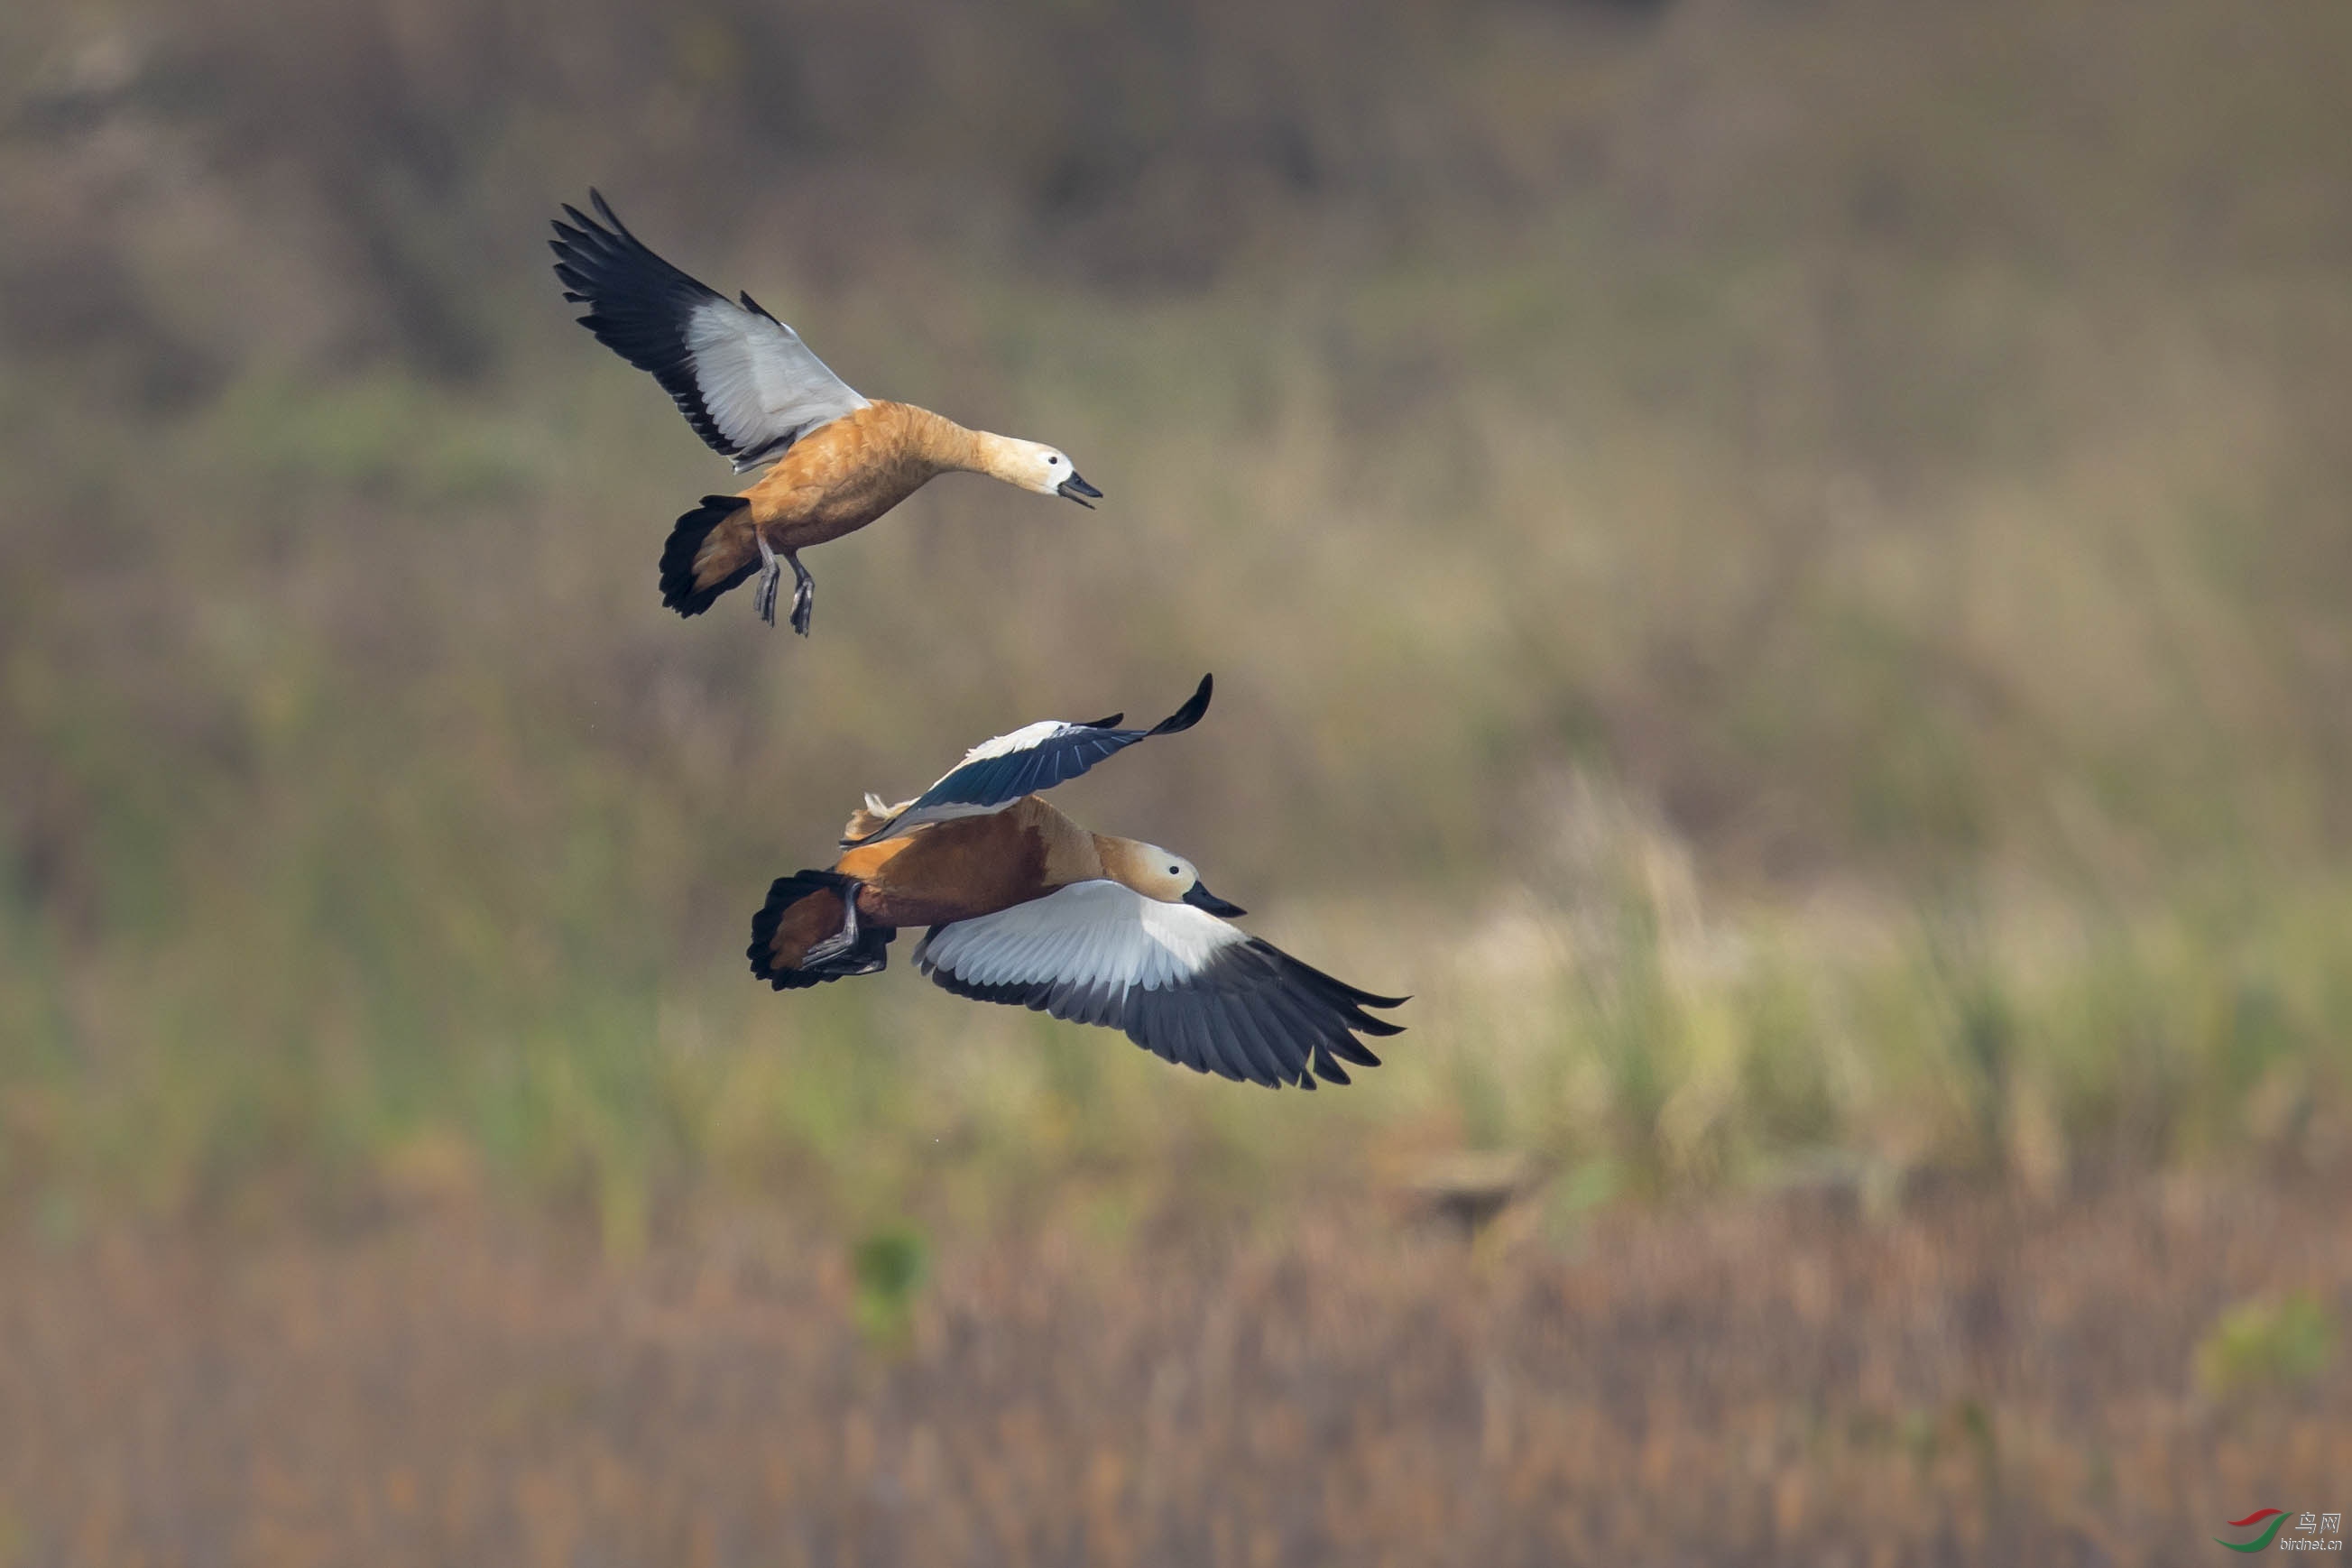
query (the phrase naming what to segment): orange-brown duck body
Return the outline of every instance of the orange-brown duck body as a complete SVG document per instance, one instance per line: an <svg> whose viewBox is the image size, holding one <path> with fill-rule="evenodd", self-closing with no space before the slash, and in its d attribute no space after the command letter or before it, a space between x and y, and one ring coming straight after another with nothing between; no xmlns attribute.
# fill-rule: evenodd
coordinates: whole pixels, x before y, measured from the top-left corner
<svg viewBox="0 0 2352 1568"><path fill-rule="evenodd" d="M1079 477L1066 455L1044 444L969 429L912 405L869 400L843 382L799 337L745 294L732 302L661 258L627 230L599 194L591 192L596 219L568 206L551 243L566 299L591 308L579 321L614 352L656 378L698 436L742 471L774 464L762 479L735 495L712 495L677 521L659 564L664 604L685 616L700 614L727 591L756 574L755 610L772 625L782 569L788 564L796 579L791 623L808 634L814 585L797 552L869 525L940 473L968 471L1087 506L1102 493Z"/></svg>
<svg viewBox="0 0 2352 1568"><path fill-rule="evenodd" d="M1358 1037L1395 1035L1401 1027L1364 1011L1402 1003L1349 986L1229 923L1245 911L1209 892L1183 856L1143 841L1095 833L1070 820L1037 795L1138 741L1191 727L1207 709L1213 684L1205 677L1191 701L1153 729L1118 729L1120 716L1083 724L1046 720L978 745L920 796L892 807L871 796L844 828L843 851L829 868L777 878L753 922L747 955L756 976L784 991L882 971L899 927L928 928L912 952L916 967L946 991L974 1000L1026 1006L1061 1019L1117 1028L1152 1053L1196 1070L1272 1087L1349 1082L1345 1065L1380 1065Z"/></svg>
<svg viewBox="0 0 2352 1568"><path fill-rule="evenodd" d="M802 437L763 477L733 498L712 498L681 521L662 566L666 602L691 616L763 567L762 541L773 555L791 561L799 551L843 537L879 519L936 477L960 471L996 476L1017 468L1022 453L1006 451L1007 438L969 429L930 410L905 403L876 400Z"/></svg>
<svg viewBox="0 0 2352 1568"><path fill-rule="evenodd" d="M829 868L853 884L860 924L888 928L940 925L1000 912L1078 882L1110 877L1107 863L1124 862L1139 845L1091 833L1033 795L999 812L932 824L908 835L849 848ZM772 963L787 971L800 969L810 947L835 934L844 924L840 890L834 889L791 905L768 944ZM865 818L854 817L845 837L855 837Z"/></svg>

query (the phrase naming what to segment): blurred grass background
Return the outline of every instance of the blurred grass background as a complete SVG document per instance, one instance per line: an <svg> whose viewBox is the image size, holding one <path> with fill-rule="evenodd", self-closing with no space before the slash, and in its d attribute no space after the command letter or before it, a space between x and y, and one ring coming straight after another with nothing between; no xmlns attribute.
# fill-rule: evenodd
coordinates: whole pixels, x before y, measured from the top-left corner
<svg viewBox="0 0 2352 1568"><path fill-rule="evenodd" d="M948 1541L984 1515L1004 1560L1300 1561L1369 1544L1259 1491L1305 1453L1362 1438L1328 1517L1450 1550L1642 1551L1643 1519L1702 1527L1676 1478L1717 1477L1725 1531L1685 1548L1812 1563L1868 1539L1910 1561L2168 1560L2285 1482L2340 1474L2341 1191L2352 1131L2352 14L2336 0L1893 4L1866 0L1030 0L1017 5L495 0L18 0L0 13L0 1563L190 1560L584 1560L572 1505L641 1525L647 1561L771 1560L665 1488L688 1452L806 1526L784 1559L885 1561L933 1537L867 1533L886 1479ZM1416 994L1384 1068L1311 1100L1192 1079L1108 1036L955 1001L905 971L780 998L744 973L745 926L772 875L824 860L860 790L908 794L977 739L1045 715L1166 712L1210 668L1220 695L1202 729L1067 789L1083 820L1181 847L1265 934L1360 984ZM688 624L659 607L653 568L670 518L725 478L652 387L572 326L546 266L545 220L595 183L664 255L790 319L854 385L1064 447L1109 497L1097 514L951 479L810 561L824 586L813 641L770 634L735 600ZM1398 1215L1488 1185L1523 1200L1468 1256L1396 1238ZM614 1371L615 1342L665 1368L741 1354L787 1393L782 1426L726 1373Z"/></svg>
<svg viewBox="0 0 2352 1568"><path fill-rule="evenodd" d="M1089 1191L1223 1171L1241 1194L1377 1150L1510 1146L1616 1186L1741 1182L1828 1155L1880 1169L2025 1173L2047 1187L2122 1161L2341 1161L2352 994L2352 140L2339 85L2352 31L2341 5L1738 4L789 5L79 4L26 0L0 21L0 1194L45 1215L342 1212L423 1175L579 1209L625 1248L669 1205L717 1192L849 1210L990 1200L1090 1159L1118 1169ZM1036 716L1172 703L1202 668L1221 676L1207 730L1071 792L1090 820L1185 847L1278 941L1416 1002L1390 1069L1310 1107L1182 1079L1119 1044L957 1004L903 976L778 1000L739 974L742 928L770 876L820 858L858 790L905 793L971 741ZM544 265L544 219L593 182L682 266L770 300L858 386L1066 446L1112 499L1097 517L950 481L815 562L825 602L814 642L771 637L737 605L681 626L650 588L667 519L722 477L652 389L571 326Z"/></svg>

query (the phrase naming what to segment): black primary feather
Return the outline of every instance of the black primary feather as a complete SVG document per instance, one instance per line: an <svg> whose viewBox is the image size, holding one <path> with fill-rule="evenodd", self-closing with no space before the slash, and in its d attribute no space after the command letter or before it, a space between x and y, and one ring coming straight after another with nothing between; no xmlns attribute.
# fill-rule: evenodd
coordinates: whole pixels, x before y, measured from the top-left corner
<svg viewBox="0 0 2352 1568"><path fill-rule="evenodd" d="M1341 1086L1352 1081L1339 1063L1377 1068L1381 1059L1354 1037L1359 1033L1382 1037L1402 1033L1402 1026L1362 1010L1399 1006L1410 998L1381 996L1348 985L1255 938L1219 951L1200 971L1180 984L1152 990L1050 980L975 984L924 960L923 970L934 983L960 996L1042 1011L1063 1020L1120 1029L1137 1044L1169 1061L1200 1071L1270 1087L1313 1088L1317 1079Z"/></svg>
<svg viewBox="0 0 2352 1568"><path fill-rule="evenodd" d="M565 300L591 307L578 321L631 364L654 375L699 437L723 456L740 459L743 449L718 427L703 398L685 331L694 309L711 302L731 309L721 295L651 251L622 224L600 193L591 189L591 200L603 224L566 204L563 210L572 222L553 221L555 273L566 289Z"/></svg>

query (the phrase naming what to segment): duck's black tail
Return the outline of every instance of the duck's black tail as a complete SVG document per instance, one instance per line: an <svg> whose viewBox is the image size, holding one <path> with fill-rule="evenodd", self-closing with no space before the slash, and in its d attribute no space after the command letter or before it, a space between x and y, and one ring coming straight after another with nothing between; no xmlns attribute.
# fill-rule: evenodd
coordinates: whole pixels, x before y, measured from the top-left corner
<svg viewBox="0 0 2352 1568"><path fill-rule="evenodd" d="M813 965L804 964L809 949L842 932L847 910L845 900L855 894L850 879L832 871L804 870L774 881L763 908L753 917L748 956L754 974L778 989L803 988L831 980L878 972L887 965L887 949L897 929L860 923L856 942L846 949Z"/></svg>
<svg viewBox="0 0 2352 1568"><path fill-rule="evenodd" d="M746 497L712 495L676 521L660 560L659 577L664 605L688 617L704 612L720 596L755 574L761 563Z"/></svg>

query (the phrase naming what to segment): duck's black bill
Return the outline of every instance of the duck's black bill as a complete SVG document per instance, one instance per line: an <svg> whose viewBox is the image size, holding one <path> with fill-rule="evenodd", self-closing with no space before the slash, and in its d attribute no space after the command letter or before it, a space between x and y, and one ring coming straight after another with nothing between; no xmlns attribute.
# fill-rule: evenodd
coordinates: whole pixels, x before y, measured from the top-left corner
<svg viewBox="0 0 2352 1568"><path fill-rule="evenodd" d="M1246 913L1245 910L1210 893L1198 879L1182 897L1182 902L1220 917L1228 918L1241 917Z"/></svg>
<svg viewBox="0 0 2352 1568"><path fill-rule="evenodd" d="M1089 498L1099 499L1104 493L1074 472L1070 477L1058 487L1056 493L1093 510Z"/></svg>

